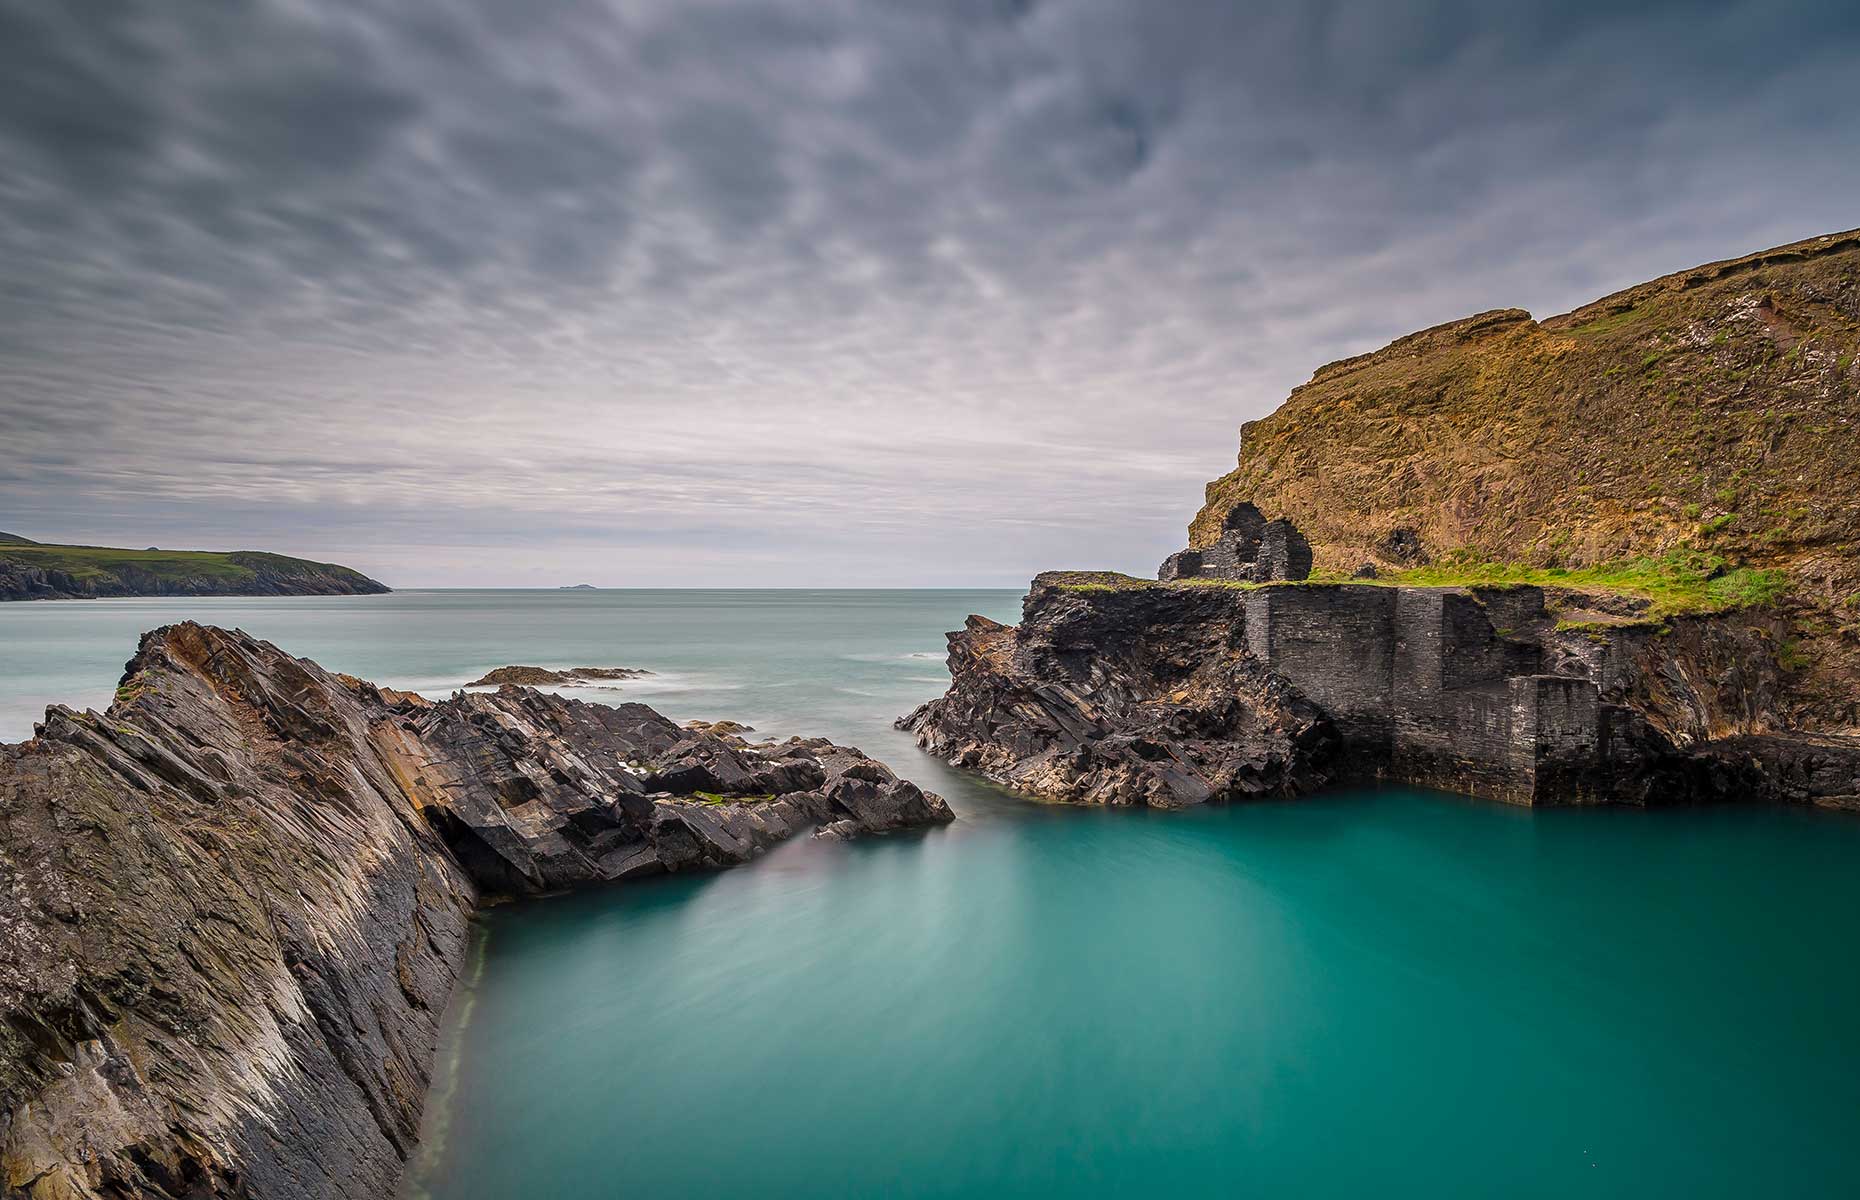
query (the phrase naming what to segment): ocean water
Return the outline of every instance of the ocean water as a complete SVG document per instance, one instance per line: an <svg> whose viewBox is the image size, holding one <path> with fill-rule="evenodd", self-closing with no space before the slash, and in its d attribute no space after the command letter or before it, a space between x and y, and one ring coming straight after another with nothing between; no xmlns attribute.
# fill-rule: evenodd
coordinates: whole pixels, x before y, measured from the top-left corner
<svg viewBox="0 0 1860 1200"><path fill-rule="evenodd" d="M737 717L773 734L810 730L858 745L949 798L961 818L950 828L843 845L799 841L725 874L667 878L489 911L466 985L454 1001L411 1194L441 1200L613 1197L1393 1196L1398 1197L1839 1197L1860 1191L1860 820L1838 814L1747 808L1533 812L1448 796L1380 790L1169 815L1036 805L950 771L920 755L888 722L942 687L941 635L971 610L1011 620L1018 598L1007 592L406 592L329 600L174 600L0 606L0 737L19 737L44 701L104 702L140 628L185 616L239 625L342 670L436 693L502 663L646 666L659 676L590 698L639 697L678 717Z"/></svg>

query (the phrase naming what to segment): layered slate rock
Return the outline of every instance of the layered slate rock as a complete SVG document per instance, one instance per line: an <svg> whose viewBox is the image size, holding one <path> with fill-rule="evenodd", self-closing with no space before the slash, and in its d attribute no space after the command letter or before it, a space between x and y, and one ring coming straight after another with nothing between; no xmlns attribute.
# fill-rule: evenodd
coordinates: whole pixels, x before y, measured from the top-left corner
<svg viewBox="0 0 1860 1200"><path fill-rule="evenodd" d="M1851 807L1860 793L1860 739L1777 732L1784 618L1758 612L1675 618L1660 626L1631 622L1560 628L1549 603L1607 608L1619 598L1555 595L1537 587L1437 588L1342 584L1215 588L1076 574L1049 574L1036 579L1016 628L974 617L950 638L951 689L900 722L932 753L1013 786L1062 800L1169 807L1306 791L1335 782L1393 781L1530 804L1761 799Z"/></svg>
<svg viewBox="0 0 1860 1200"><path fill-rule="evenodd" d="M950 819L947 806L856 751L816 739L764 745L677 726L641 704L609 709L512 687L435 703L330 673L243 634L184 623L147 634L107 714L51 708L33 740L0 750L0 1189L28 1200L117 1197L252 1197L267 1200L391 1195L415 1138L440 1017L461 965L472 909L485 894L531 894L657 872L731 865L812 826L837 838Z"/></svg>
<svg viewBox="0 0 1860 1200"><path fill-rule="evenodd" d="M466 693L437 704L398 695L375 730L375 743L417 805L482 887L521 895L666 871L737 864L804 829L819 828L841 837L952 820L947 804L860 753L817 738L753 745L738 736L682 727L641 703L600 706L509 685L492 694Z"/></svg>
<svg viewBox="0 0 1860 1200"><path fill-rule="evenodd" d="M476 889L368 744L374 716L331 676L248 638L180 625L147 637L107 715L52 708L34 740L0 750L0 1064L0 1175L10 1198L387 1196L414 1141L439 1019L459 968Z"/></svg>

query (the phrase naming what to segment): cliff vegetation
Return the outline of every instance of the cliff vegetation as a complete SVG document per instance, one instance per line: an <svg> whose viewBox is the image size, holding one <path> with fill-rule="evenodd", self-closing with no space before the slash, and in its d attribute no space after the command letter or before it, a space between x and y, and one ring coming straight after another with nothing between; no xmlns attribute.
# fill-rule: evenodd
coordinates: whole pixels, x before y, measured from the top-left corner
<svg viewBox="0 0 1860 1200"><path fill-rule="evenodd" d="M13 535L0 535L0 600L93 598L150 595L260 595L385 593L388 586L346 566L257 551L212 552L38 544Z"/></svg>

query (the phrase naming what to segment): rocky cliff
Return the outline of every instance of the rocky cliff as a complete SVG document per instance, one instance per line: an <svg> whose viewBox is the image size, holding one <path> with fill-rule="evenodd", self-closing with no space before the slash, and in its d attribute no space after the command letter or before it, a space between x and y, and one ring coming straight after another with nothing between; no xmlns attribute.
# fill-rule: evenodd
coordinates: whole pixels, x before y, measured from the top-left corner
<svg viewBox="0 0 1860 1200"><path fill-rule="evenodd" d="M1291 521L1312 541L1317 567L1347 572L1366 560L1392 569L1461 552L1484 559L1573 568L1698 544L1750 565L1789 567L1808 585L1851 594L1860 584L1860 300L1860 230L1817 238L1669 275L1540 322L1517 309L1489 312L1401 338L1382 350L1322 366L1272 414L1243 426L1238 467L1207 486L1207 502L1191 525L1191 545L1213 544L1228 513L1244 502Z"/></svg>
<svg viewBox="0 0 1860 1200"><path fill-rule="evenodd" d="M1764 800L1860 808L1860 739L1801 734L1779 721L1785 671L1776 654L1782 617L1761 611L1674 618L1659 627L1629 620L1572 622L1567 614L1621 608L1621 599L1530 587L1409 587L1368 584L1163 584L1111 575L1057 573L1036 578L1018 627L974 617L950 638L951 689L901 721L931 753L1017 788L1063 800L1170 807L1308 792L1336 783L1394 781L1526 804Z"/></svg>
<svg viewBox="0 0 1860 1200"><path fill-rule="evenodd" d="M38 544L10 535L0 535L0 600L83 599L134 596L198 595L337 595L386 593L389 587L351 568L257 551L230 552L139 550Z"/></svg>
<svg viewBox="0 0 1860 1200"><path fill-rule="evenodd" d="M1272 414L1243 426L1237 468L1211 484L1190 529L1191 547L1214 546L1229 515L1244 503L1294 523L1311 542L1317 575L1342 578L1367 563L1386 576L1431 567L1435 581L1477 566L1579 571L1679 554L1788 576L1802 725L1831 731L1860 725L1860 231L1849 230L1678 272L1541 321L1516 308L1485 313L1404 337L1379 350L1321 367Z"/></svg>
<svg viewBox="0 0 1860 1200"><path fill-rule="evenodd" d="M1310 789L1348 778L1406 781L1521 802L1674 801L1740 796L1849 805L1860 785L1860 232L1825 236L1662 278L1540 323L1518 309L1483 313L1319 369L1278 411L1243 428L1238 468L1210 485L1185 549L1163 562L1157 582L1103 574L1041 575L1014 629L976 618L950 638L951 690L904 721L930 750L1011 784L1063 799L1172 805Z"/></svg>
<svg viewBox="0 0 1860 1200"><path fill-rule="evenodd" d="M245 635L186 623L147 634L107 714L50 709L34 740L0 750L0 1188L31 1200L113 1197L352 1197L389 1195L414 1142L440 1015L460 967L472 907L486 894L529 894L664 871L731 865L811 826L835 837L949 820L948 806L855 751L814 739L764 745L677 726L641 704L606 708L514 688L432 702L333 674Z"/></svg>

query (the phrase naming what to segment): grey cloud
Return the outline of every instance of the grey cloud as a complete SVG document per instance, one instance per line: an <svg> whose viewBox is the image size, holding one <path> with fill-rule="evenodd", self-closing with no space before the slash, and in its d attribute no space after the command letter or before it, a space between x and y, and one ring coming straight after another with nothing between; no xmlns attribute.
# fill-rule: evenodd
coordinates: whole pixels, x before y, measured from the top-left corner
<svg viewBox="0 0 1860 1200"><path fill-rule="evenodd" d="M264 543L354 562L399 583L556 582L608 549L616 582L1013 582L1052 564L1145 569L1176 543L1204 482L1230 465L1238 424L1271 408L1316 365L1435 321L1502 304L1552 312L1665 270L1848 224L1860 176L1860 128L1850 91L1860 23L1850 4L1213 2L801 0L307 0L153 5L0 3L0 529L135 544Z"/></svg>

